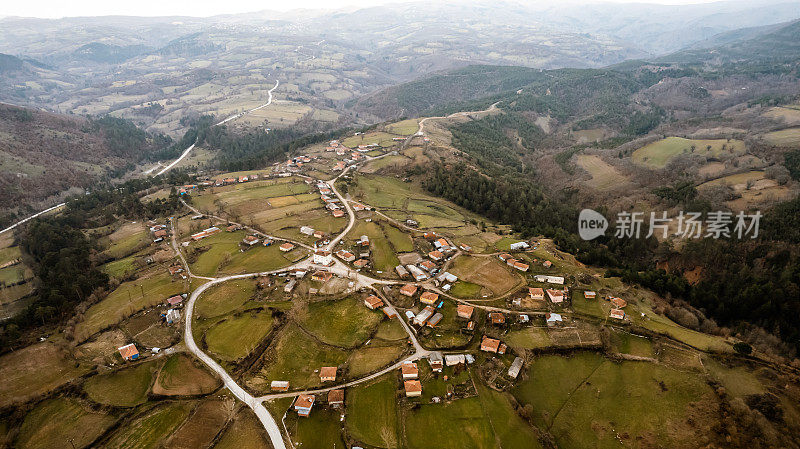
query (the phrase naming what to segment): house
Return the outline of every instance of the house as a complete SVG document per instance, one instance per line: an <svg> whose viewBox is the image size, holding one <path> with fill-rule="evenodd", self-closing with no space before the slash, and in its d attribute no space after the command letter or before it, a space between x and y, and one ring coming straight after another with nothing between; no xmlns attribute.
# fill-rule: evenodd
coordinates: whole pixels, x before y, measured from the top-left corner
<svg viewBox="0 0 800 449"><path fill-rule="evenodd" d="M536 288L529 288L529 295L532 300L543 300L544 298L544 292L542 288L534 287Z"/></svg>
<svg viewBox="0 0 800 449"><path fill-rule="evenodd" d="M426 291L421 294L420 299L421 302L426 304L433 305L438 299L439 295L435 293Z"/></svg>
<svg viewBox="0 0 800 449"><path fill-rule="evenodd" d="M469 305L459 304L457 307L457 315L459 318L463 318L468 320L471 319L472 314L474 309L474 307Z"/></svg>
<svg viewBox="0 0 800 449"><path fill-rule="evenodd" d="M505 324L506 319L504 314L500 312L493 312L489 314L490 320L491 318L492 324L498 325Z"/></svg>
<svg viewBox="0 0 800 449"><path fill-rule="evenodd" d="M405 284L400 290L400 294L405 295L403 296L413 297L416 292L418 288L416 285L412 284Z"/></svg>
<svg viewBox="0 0 800 449"><path fill-rule="evenodd" d="M406 268L414 279L419 282L419 281L423 281L428 278L428 275L423 271L419 268L414 265L406 265Z"/></svg>
<svg viewBox="0 0 800 449"><path fill-rule="evenodd" d="M353 210L357 212L366 210L368 208L364 205L359 203L353 203L352 206Z"/></svg>
<svg viewBox="0 0 800 449"><path fill-rule="evenodd" d="M468 252L470 252L472 251L472 247L468 245L464 244L459 245L459 247L462 251Z"/></svg>
<svg viewBox="0 0 800 449"><path fill-rule="evenodd" d="M418 313L414 319L414 324L421 326L434 314L435 309L431 306L427 306L419 313Z"/></svg>
<svg viewBox="0 0 800 449"><path fill-rule="evenodd" d="M435 250L428 253L428 257L432 260L437 262L442 260L444 258L444 254L437 250Z"/></svg>
<svg viewBox="0 0 800 449"><path fill-rule="evenodd" d="M386 316L390 319L394 319L398 317L397 313L396 312L392 307L386 306L385 305L382 310Z"/></svg>
<svg viewBox="0 0 800 449"><path fill-rule="evenodd" d="M345 250L338 250L336 254L339 258L346 262L353 262L355 259L355 255Z"/></svg>
<svg viewBox="0 0 800 449"><path fill-rule="evenodd" d="M370 309L373 310L379 307L383 306L383 302L381 299L374 295L370 295L364 300L364 304Z"/></svg>
<svg viewBox="0 0 800 449"><path fill-rule="evenodd" d="M344 216L346 214L341 210L333 210L332 212L332 216L335 218L340 218Z"/></svg>
<svg viewBox="0 0 800 449"><path fill-rule="evenodd" d="M331 407L338 408L342 407L344 404L344 389L335 389L328 392L328 403Z"/></svg>
<svg viewBox="0 0 800 449"><path fill-rule="evenodd" d="M315 230L313 233L313 237L317 239L322 239L328 236L326 234L324 231L319 230Z"/></svg>
<svg viewBox="0 0 800 449"><path fill-rule="evenodd" d="M284 291L285 293L289 293L293 290L297 283L297 280L295 279L291 279L284 287Z"/></svg>
<svg viewBox="0 0 800 449"><path fill-rule="evenodd" d="M561 315L556 313L548 313L544 316L546 317L546 323L548 327L553 327L558 326L563 324L563 320Z"/></svg>
<svg viewBox="0 0 800 449"><path fill-rule="evenodd" d="M592 291L584 291L584 295L585 299L595 299L596 297L596 292Z"/></svg>
<svg viewBox="0 0 800 449"><path fill-rule="evenodd" d="M523 250L529 248L529 244L528 243L524 241L514 243L510 244L510 250L514 251Z"/></svg>
<svg viewBox="0 0 800 449"><path fill-rule="evenodd" d="M315 264L327 266L332 265L333 263L331 252L326 250L315 250L313 258L313 263Z"/></svg>
<svg viewBox="0 0 800 449"><path fill-rule="evenodd" d="M556 303L560 303L564 301L564 291L560 290L547 289L547 294L551 302Z"/></svg>
<svg viewBox="0 0 800 449"><path fill-rule="evenodd" d="M179 265L173 265L169 267L168 266L168 270L171 276L172 274L173 276L182 272L183 272L183 267Z"/></svg>
<svg viewBox="0 0 800 449"><path fill-rule="evenodd" d="M626 307L627 305L627 301L621 298L615 297L609 297L609 301L618 309L622 309Z"/></svg>
<svg viewBox="0 0 800 449"><path fill-rule="evenodd" d="M497 354L501 355L505 354L505 353L507 349L507 345L501 343L498 348L497 353Z"/></svg>
<svg viewBox="0 0 800 449"><path fill-rule="evenodd" d="M460 364L465 364L466 362L466 358L464 354L459 354L455 355L445 355L445 365L448 366L454 366Z"/></svg>
<svg viewBox="0 0 800 449"><path fill-rule="evenodd" d="M395 267L395 269L397 273L400 278L404 278L409 275L409 273L407 269L401 265L399 265Z"/></svg>
<svg viewBox="0 0 800 449"><path fill-rule="evenodd" d="M354 267L358 269L361 269L365 267L369 264L369 260L367 259L362 258L353 262Z"/></svg>
<svg viewBox="0 0 800 449"><path fill-rule="evenodd" d="M337 373L337 367L322 367L320 370L319 375L321 382L335 382Z"/></svg>
<svg viewBox="0 0 800 449"><path fill-rule="evenodd" d="M443 315L442 314L437 312L427 321L426 325L431 328L434 328L443 319Z"/></svg>
<svg viewBox="0 0 800 449"><path fill-rule="evenodd" d="M308 417L315 401L315 396L312 394L300 394L295 401L294 407L298 414L298 416L304 417Z"/></svg>
<svg viewBox="0 0 800 449"><path fill-rule="evenodd" d="M289 385L290 385L289 381L280 381L276 380L271 382L270 387L271 391L275 392L279 392L288 391L289 389Z"/></svg>
<svg viewBox="0 0 800 449"><path fill-rule="evenodd" d="M416 380L409 380L404 382L404 386L405 392L407 397L417 397L421 396L422 392L422 387L420 381Z"/></svg>
<svg viewBox="0 0 800 449"><path fill-rule="evenodd" d="M155 238L165 238L167 235L167 231L163 229L162 229L154 232L153 234Z"/></svg>
<svg viewBox="0 0 800 449"><path fill-rule="evenodd" d="M315 281L324 283L329 281L333 277L333 273L332 273L328 271L321 270L317 270L312 276L312 280Z"/></svg>
<svg viewBox="0 0 800 449"><path fill-rule="evenodd" d="M466 330L471 332L474 331L475 327L475 322L473 321L469 321L467 324Z"/></svg>
<svg viewBox="0 0 800 449"><path fill-rule="evenodd" d="M431 351L428 356L428 360L430 367L433 372L441 372L444 366L443 361L443 356L441 352L437 351Z"/></svg>
<svg viewBox="0 0 800 449"><path fill-rule="evenodd" d="M405 361L401 366L401 370L402 376L404 380L417 379L418 377L419 371L417 366L415 362L409 361Z"/></svg>
<svg viewBox="0 0 800 449"><path fill-rule="evenodd" d="M530 320L529 316L526 314L521 314L519 317L519 322L522 323L528 323Z"/></svg>
<svg viewBox="0 0 800 449"><path fill-rule="evenodd" d="M291 243L287 242L279 246L280 251L284 252L288 252L294 249L294 245Z"/></svg>
<svg viewBox="0 0 800 449"><path fill-rule="evenodd" d="M507 253L503 253L503 254L498 255L498 257L501 261L506 262L514 257Z"/></svg>
<svg viewBox="0 0 800 449"><path fill-rule="evenodd" d="M182 303L183 299L184 298L180 295L176 295L166 299L166 303L170 306L173 307L178 306Z"/></svg>
<svg viewBox="0 0 800 449"><path fill-rule="evenodd" d="M308 270L301 268L295 268L288 270L288 274L297 278L302 278L306 275Z"/></svg>
<svg viewBox="0 0 800 449"><path fill-rule="evenodd" d="M370 244L369 237L366 235L361 235L359 239L359 244L362 246L369 246Z"/></svg>
<svg viewBox="0 0 800 449"><path fill-rule="evenodd" d="M624 311L620 309L612 309L609 316L612 318L620 320L624 320L626 317L626 315Z"/></svg>
<svg viewBox="0 0 800 449"><path fill-rule="evenodd" d="M438 249L443 251L447 251L451 249L449 242L445 239L443 238L439 238L433 242L434 247Z"/></svg>
<svg viewBox="0 0 800 449"><path fill-rule="evenodd" d="M247 236L243 239L243 243L249 246L251 246L259 242L259 238L256 237L256 236L251 235Z"/></svg>
<svg viewBox="0 0 800 449"><path fill-rule="evenodd" d="M529 267L529 265L518 261L515 261L513 265L514 268L521 271L526 272L528 271Z"/></svg>
<svg viewBox="0 0 800 449"><path fill-rule="evenodd" d="M139 358L139 352L134 343L129 344L118 348L118 350L123 359L130 361L135 360Z"/></svg>
<svg viewBox="0 0 800 449"><path fill-rule="evenodd" d="M512 363L508 371L508 376L516 380L523 366L524 360L520 357L516 357Z"/></svg>
<svg viewBox="0 0 800 449"><path fill-rule="evenodd" d="M552 266L552 262L548 260L547 260L543 262L543 266L546 268L550 268Z"/></svg>
<svg viewBox="0 0 800 449"><path fill-rule="evenodd" d="M499 340L491 338L487 336L483 336L480 349L486 352L497 353L501 343Z"/></svg>
<svg viewBox="0 0 800 449"><path fill-rule="evenodd" d="M427 240L434 240L438 237L436 233L434 232L425 232L423 235L423 237Z"/></svg>
<svg viewBox="0 0 800 449"><path fill-rule="evenodd" d="M556 276L546 276L546 282L553 284L562 285L563 285L565 281L564 277Z"/></svg>
<svg viewBox="0 0 800 449"><path fill-rule="evenodd" d="M301 226L300 229L300 233L308 236L312 236L313 235L315 231L313 228L306 226Z"/></svg>
<svg viewBox="0 0 800 449"><path fill-rule="evenodd" d="M418 264L420 265L419 266L429 272L437 268L435 264L429 260L424 260Z"/></svg>
<svg viewBox="0 0 800 449"><path fill-rule="evenodd" d="M233 224L230 225L226 227L226 232L234 232L239 230L240 229L241 229L239 225Z"/></svg>

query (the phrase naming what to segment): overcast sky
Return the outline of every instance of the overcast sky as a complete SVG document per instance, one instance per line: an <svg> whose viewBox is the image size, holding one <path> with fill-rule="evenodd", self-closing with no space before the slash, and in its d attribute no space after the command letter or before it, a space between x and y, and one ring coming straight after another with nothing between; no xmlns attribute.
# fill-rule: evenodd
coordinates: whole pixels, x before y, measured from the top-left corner
<svg viewBox="0 0 800 449"><path fill-rule="evenodd" d="M351 6L361 7L381 4L406 2L395 0L294 0L290 1L260 0L231 0L225 1L213 0L99 0L0 0L0 16L18 16L52 18L71 16L132 15L145 16L183 15L201 17L222 14L238 13L265 10L275 10L284 11L297 8L320 9L333 9ZM713 0L605 0L620 3L644 3L677 4L705 3ZM531 0L541 2L557 2L560 0Z"/></svg>

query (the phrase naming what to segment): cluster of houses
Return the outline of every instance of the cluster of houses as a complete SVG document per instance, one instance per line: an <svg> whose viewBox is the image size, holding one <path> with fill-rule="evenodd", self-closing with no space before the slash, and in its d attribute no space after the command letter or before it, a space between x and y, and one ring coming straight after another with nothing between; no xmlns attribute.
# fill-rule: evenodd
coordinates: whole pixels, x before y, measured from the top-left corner
<svg viewBox="0 0 800 449"><path fill-rule="evenodd" d="M296 173L299 173L304 164L311 162L315 158L312 158L307 155L300 156L294 157L286 161L284 166L285 168L284 174L288 175Z"/></svg>
<svg viewBox="0 0 800 449"><path fill-rule="evenodd" d="M221 231L221 229L215 226L212 226L199 232L191 235L191 240L198 241L211 236Z"/></svg>
<svg viewBox="0 0 800 449"><path fill-rule="evenodd" d="M333 218L340 218L345 216L345 207L339 200L333 192L332 187L326 182L318 179L316 186L320 194L320 198L325 204L325 208L332 213Z"/></svg>
<svg viewBox="0 0 800 449"><path fill-rule="evenodd" d="M214 180L208 180L200 182L200 186L213 186L218 187L240 183L244 183L261 179L265 179L269 176L261 174L252 174L236 177L231 177Z"/></svg>
<svg viewBox="0 0 800 449"><path fill-rule="evenodd" d="M150 226L149 230L151 234L153 239L153 243L159 243L168 237L169 233L167 226L164 224L154 224Z"/></svg>
<svg viewBox="0 0 800 449"><path fill-rule="evenodd" d="M522 262L514 258L511 254L503 253L498 256L500 260L504 262L509 266L523 272L527 272L529 269L529 265Z"/></svg>
<svg viewBox="0 0 800 449"><path fill-rule="evenodd" d="M448 240L432 232L427 232L423 235L426 240L431 242L434 249L427 254L427 258L415 264L398 265L394 268L400 278L406 278L410 277L419 282L424 281L436 275L439 271L438 263L442 263L452 256L456 249ZM443 288L445 291L449 290L451 284L457 281L458 277L446 272L435 277L435 283L438 284L444 282L448 284Z"/></svg>

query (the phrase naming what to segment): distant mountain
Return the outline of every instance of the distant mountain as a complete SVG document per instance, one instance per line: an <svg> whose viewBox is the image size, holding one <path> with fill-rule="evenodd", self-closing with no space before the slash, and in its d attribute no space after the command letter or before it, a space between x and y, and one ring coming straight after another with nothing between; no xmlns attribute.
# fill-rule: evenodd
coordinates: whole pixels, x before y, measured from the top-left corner
<svg viewBox="0 0 800 449"><path fill-rule="evenodd" d="M11 72L18 72L24 70L25 65L23 60L17 57L10 55L0 53L0 73Z"/></svg>
<svg viewBox="0 0 800 449"><path fill-rule="evenodd" d="M143 45L127 45L125 46L113 45L97 42L93 42L80 47L72 53L73 59L86 60L99 63L117 64L147 52L150 48Z"/></svg>

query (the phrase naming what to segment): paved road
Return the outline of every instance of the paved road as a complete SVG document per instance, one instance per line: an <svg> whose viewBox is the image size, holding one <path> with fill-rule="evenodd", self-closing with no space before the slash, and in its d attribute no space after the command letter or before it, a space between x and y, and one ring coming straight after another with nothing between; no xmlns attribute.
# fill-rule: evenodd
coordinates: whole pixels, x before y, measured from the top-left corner
<svg viewBox="0 0 800 449"><path fill-rule="evenodd" d="M213 125L214 126L219 126L243 116L254 111L258 110L270 105L273 99L272 92L279 86L279 80L276 80L275 86L268 91L268 101L264 104L257 107L229 117ZM196 142L190 146L175 160L158 172L155 176L161 175L171 169L186 157L194 149Z"/></svg>
<svg viewBox="0 0 800 449"><path fill-rule="evenodd" d="M497 107L498 101L493 104L488 108L484 110L480 111L469 111L457 112L446 116L426 117L420 120L417 134L420 135L424 133L424 123L428 120L441 119L452 118L462 116L466 116L474 114L494 111Z"/></svg>
<svg viewBox="0 0 800 449"><path fill-rule="evenodd" d="M63 207L66 203L61 203L37 213L17 222L6 228L1 231L0 230L0 234L2 234L13 229L22 224L41 215L59 208Z"/></svg>

